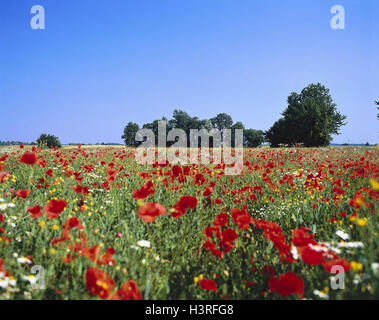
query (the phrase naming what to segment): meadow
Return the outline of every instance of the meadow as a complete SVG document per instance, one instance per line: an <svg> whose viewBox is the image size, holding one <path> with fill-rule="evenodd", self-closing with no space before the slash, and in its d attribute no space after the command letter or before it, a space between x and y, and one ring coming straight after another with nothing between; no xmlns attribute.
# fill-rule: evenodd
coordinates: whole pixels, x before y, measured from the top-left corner
<svg viewBox="0 0 379 320"><path fill-rule="evenodd" d="M314 299L379 299L379 223L378 216L379 176L378 147L293 148L244 148L243 174L227 177L224 164L194 165L138 165L134 157L135 150L123 147L84 147L80 146L58 149L42 149L21 146L0 148L0 299ZM32 273L32 266L41 266L43 270L44 288L33 289L40 281L40 274Z"/></svg>

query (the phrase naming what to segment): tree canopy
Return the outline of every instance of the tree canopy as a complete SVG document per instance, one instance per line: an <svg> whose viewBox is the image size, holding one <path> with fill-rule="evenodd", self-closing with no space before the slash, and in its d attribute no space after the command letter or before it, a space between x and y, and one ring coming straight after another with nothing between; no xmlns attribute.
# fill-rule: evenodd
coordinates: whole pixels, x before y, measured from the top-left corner
<svg viewBox="0 0 379 320"><path fill-rule="evenodd" d="M242 122L238 122L234 123L232 117L225 113L221 113L210 119L201 119L195 116L195 117L190 116L187 112L176 108L173 113L172 119L161 118L167 122L167 133L172 129L183 129L187 135L188 146L190 141L190 130L195 129L199 130L204 129L208 130L217 129L221 131L225 129L232 129L232 144L234 143L235 129L244 129L244 145L252 147L256 147L260 145L264 142L264 132L260 130L246 129ZM135 142L135 136L139 128L138 124L130 122L125 126L122 138L124 140L126 145L134 147L139 145L139 142ZM155 135L155 143L158 143L158 120L154 120L153 122L144 124L143 123L142 128L147 129L151 129ZM175 142L168 142L167 145L168 146ZM212 146L212 140L209 145Z"/></svg>
<svg viewBox="0 0 379 320"><path fill-rule="evenodd" d="M58 138L58 137L55 136L50 134L41 134L39 138L36 140L37 144L41 147L47 147L52 148L50 147L59 148L61 147L61 144Z"/></svg>
<svg viewBox="0 0 379 320"><path fill-rule="evenodd" d="M346 124L344 121L346 117L338 112L336 106L331 97L327 88L319 83L315 84L311 84L302 90L300 94L294 92L290 94L287 100L288 105L282 114L283 117L276 121L270 129L266 133L266 137L272 147L276 147L280 144L285 144L289 145L296 144L302 144L308 147L328 146L332 140L332 134L339 134L340 127Z"/></svg>

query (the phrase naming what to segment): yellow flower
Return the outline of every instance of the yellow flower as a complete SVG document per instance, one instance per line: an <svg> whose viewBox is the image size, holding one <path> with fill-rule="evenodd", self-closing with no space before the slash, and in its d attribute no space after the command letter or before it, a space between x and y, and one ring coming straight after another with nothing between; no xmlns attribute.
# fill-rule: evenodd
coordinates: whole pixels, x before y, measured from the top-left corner
<svg viewBox="0 0 379 320"><path fill-rule="evenodd" d="M352 261L350 264L351 269L354 271L362 271L362 263L358 262Z"/></svg>
<svg viewBox="0 0 379 320"><path fill-rule="evenodd" d="M138 206L142 206L144 203L144 201L142 200L137 200L137 204Z"/></svg>
<svg viewBox="0 0 379 320"><path fill-rule="evenodd" d="M52 230L54 231L59 229L59 226L57 225L53 225Z"/></svg>
<svg viewBox="0 0 379 320"><path fill-rule="evenodd" d="M43 227L41 228L45 227L45 221L43 220L42 219L39 223L40 227Z"/></svg>
<svg viewBox="0 0 379 320"><path fill-rule="evenodd" d="M360 226L365 226L367 223L367 218L362 218L364 219L359 219L357 220L357 224Z"/></svg>
<svg viewBox="0 0 379 320"><path fill-rule="evenodd" d="M350 216L350 218L349 218L351 222L354 222L357 218L357 216Z"/></svg>
<svg viewBox="0 0 379 320"><path fill-rule="evenodd" d="M198 277L194 277L194 283L196 283L200 280L199 279Z"/></svg>
<svg viewBox="0 0 379 320"><path fill-rule="evenodd" d="M379 190L379 181L378 183L375 179L371 178L370 181L370 182L372 189L377 190Z"/></svg>
<svg viewBox="0 0 379 320"><path fill-rule="evenodd" d="M50 248L49 251L50 254L54 255L56 252L57 251L53 248Z"/></svg>

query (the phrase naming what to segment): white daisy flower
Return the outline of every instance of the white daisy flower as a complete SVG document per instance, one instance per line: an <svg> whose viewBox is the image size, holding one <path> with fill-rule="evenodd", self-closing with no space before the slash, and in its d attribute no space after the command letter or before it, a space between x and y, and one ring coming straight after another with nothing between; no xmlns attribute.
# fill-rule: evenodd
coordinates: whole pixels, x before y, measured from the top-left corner
<svg viewBox="0 0 379 320"><path fill-rule="evenodd" d="M34 283L35 285L38 279L36 276L32 275L27 275L29 276L23 276L23 280L28 281L29 281L29 283L33 285Z"/></svg>
<svg viewBox="0 0 379 320"><path fill-rule="evenodd" d="M17 262L22 263L20 264L24 264L26 263L30 264L32 263L28 258L24 257L19 257L21 258L17 258Z"/></svg>
<svg viewBox="0 0 379 320"><path fill-rule="evenodd" d="M329 296L326 294L318 290L314 290L314 291L313 293L317 296L324 299L329 299Z"/></svg>
<svg viewBox="0 0 379 320"><path fill-rule="evenodd" d="M146 247L150 248L151 243L149 241L143 240L141 240L137 242L137 246L138 245L141 247Z"/></svg>
<svg viewBox="0 0 379 320"><path fill-rule="evenodd" d="M336 233L338 236L344 240L345 240L349 239L349 235L341 230L338 230Z"/></svg>

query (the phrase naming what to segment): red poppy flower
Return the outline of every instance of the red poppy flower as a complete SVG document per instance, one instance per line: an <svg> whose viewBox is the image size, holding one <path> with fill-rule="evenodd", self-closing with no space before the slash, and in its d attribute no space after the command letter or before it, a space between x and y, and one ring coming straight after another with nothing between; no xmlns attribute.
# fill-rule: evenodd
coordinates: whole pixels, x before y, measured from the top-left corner
<svg viewBox="0 0 379 320"><path fill-rule="evenodd" d="M220 238L221 236L220 229L217 227L206 227L204 230L204 235L208 238L212 237L213 235L213 233L215 233L217 238Z"/></svg>
<svg viewBox="0 0 379 320"><path fill-rule="evenodd" d="M233 229L229 228L222 233L222 239L224 242L231 243L237 239L238 237L238 235Z"/></svg>
<svg viewBox="0 0 379 320"><path fill-rule="evenodd" d="M62 233L62 236L59 238L51 238L50 241L52 245L62 242L66 241L70 241L71 239L69 235L69 231L68 229L64 229Z"/></svg>
<svg viewBox="0 0 379 320"><path fill-rule="evenodd" d="M151 194L153 194L155 193L154 186L152 181L148 181L148 182L144 184L141 188L137 190L133 190L133 198L137 200L142 200L146 198Z"/></svg>
<svg viewBox="0 0 379 320"><path fill-rule="evenodd" d="M210 196L213 192L213 188L209 187L207 187L203 192L203 196Z"/></svg>
<svg viewBox="0 0 379 320"><path fill-rule="evenodd" d="M75 191L75 192L79 194L83 192L83 187L79 185L76 185L71 188Z"/></svg>
<svg viewBox="0 0 379 320"><path fill-rule="evenodd" d="M113 259L113 253L114 255L115 251L113 248L109 248L105 251L107 252L99 259L98 264L99 265L113 265L117 262Z"/></svg>
<svg viewBox="0 0 379 320"><path fill-rule="evenodd" d="M216 198L214 202L216 203L214 204L218 204L218 205L222 203L222 200L220 198Z"/></svg>
<svg viewBox="0 0 379 320"><path fill-rule="evenodd" d="M0 183L3 183L7 178L7 181L10 177L10 174L7 172L0 172Z"/></svg>
<svg viewBox="0 0 379 320"><path fill-rule="evenodd" d="M63 229L66 229L70 230L74 228L76 228L80 230L84 229L83 225L80 223L80 219L79 219L76 217L71 217L73 218L69 218L62 226Z"/></svg>
<svg viewBox="0 0 379 320"><path fill-rule="evenodd" d="M111 300L142 300L142 297L140 293L137 285L135 281L131 280L125 282L119 290L112 296Z"/></svg>
<svg viewBox="0 0 379 320"><path fill-rule="evenodd" d="M213 225L217 227L218 226L226 226L228 223L228 215L225 213L220 213L219 216L218 214L214 220Z"/></svg>
<svg viewBox="0 0 379 320"><path fill-rule="evenodd" d="M207 241L203 244L203 248L207 250L211 251L212 255L214 256L218 256L219 259L223 258L224 252L216 248L216 247L208 238Z"/></svg>
<svg viewBox="0 0 379 320"><path fill-rule="evenodd" d="M338 258L338 257L332 260L326 261L322 264L325 270L329 273L331 273L334 266L341 266L343 267L345 272L349 272L350 270L350 263L344 259L342 258Z"/></svg>
<svg viewBox="0 0 379 320"><path fill-rule="evenodd" d="M38 159L36 154L33 152L26 151L21 157L20 160L21 164L22 163L30 165L33 165L38 163Z"/></svg>
<svg viewBox="0 0 379 320"><path fill-rule="evenodd" d="M39 206L31 206L33 207L28 207L27 210L31 215L31 218L35 219L36 218L41 217L43 214L42 210L41 212L41 207Z"/></svg>
<svg viewBox="0 0 379 320"><path fill-rule="evenodd" d="M15 192L15 195L19 198L24 199L28 197L31 191L26 189L27 190L19 190Z"/></svg>
<svg viewBox="0 0 379 320"><path fill-rule="evenodd" d="M63 211L67 205L66 201L62 199L61 200L57 200L53 199L49 201L48 201L47 205L46 205L43 207L46 213L46 215L48 218L49 219L53 219L58 217Z"/></svg>
<svg viewBox="0 0 379 320"><path fill-rule="evenodd" d="M277 292L283 297L293 294L297 293L300 297L302 300L303 296L304 288L304 283L301 277L292 272L287 272L287 273L280 276L278 280L275 276L269 279L269 284L270 290L271 292L275 291Z"/></svg>
<svg viewBox="0 0 379 320"><path fill-rule="evenodd" d="M138 211L137 214L142 220L148 223L154 222L157 217L161 216L166 214L166 208L162 205L158 203L152 202L147 202L147 203L141 206Z"/></svg>
<svg viewBox="0 0 379 320"><path fill-rule="evenodd" d="M217 288L216 283L214 280L204 279L206 278L202 279L199 282L200 285L203 289L212 291L217 292Z"/></svg>
<svg viewBox="0 0 379 320"><path fill-rule="evenodd" d="M65 254L67 255L63 258L63 262L67 264L68 264L75 260L76 256L72 256L71 254Z"/></svg>
<svg viewBox="0 0 379 320"><path fill-rule="evenodd" d="M321 252L314 250L308 246L300 250L301 254L301 258L306 264L311 265L319 265L323 263L324 262L324 258L322 252Z"/></svg>
<svg viewBox="0 0 379 320"><path fill-rule="evenodd" d="M114 280L105 272L97 268L89 268L86 273L86 285L91 295L96 295L100 297L98 298L104 299L108 298L111 292L113 291L115 284Z"/></svg>
<svg viewBox="0 0 379 320"><path fill-rule="evenodd" d="M241 209L243 210L236 208L231 209L231 211L232 217L234 221L240 229L246 230L248 229L250 224L253 223L254 223L254 219L252 218L246 210L246 206L245 206Z"/></svg>
<svg viewBox="0 0 379 320"><path fill-rule="evenodd" d="M314 237L312 234L308 234L309 228L305 228L301 227L303 228L296 229L292 231L292 235L293 239L290 241L297 247L302 247L307 246L310 244L316 244L315 240L314 242Z"/></svg>
<svg viewBox="0 0 379 320"><path fill-rule="evenodd" d="M174 203L173 209L174 209L171 213L172 217L177 218L178 218L185 214L188 208L194 209L197 205L198 201L196 197L190 196L182 196L179 201L175 204Z"/></svg>
<svg viewBox="0 0 379 320"><path fill-rule="evenodd" d="M91 248L88 248L84 246L81 246L79 250L79 255L85 256L90 260L93 262L95 262L97 261L100 254L101 254L101 250L99 245L95 245Z"/></svg>
<svg viewBox="0 0 379 320"><path fill-rule="evenodd" d="M46 174L47 175L51 177L52 177L53 173L53 170L51 169L49 169L45 172Z"/></svg>

